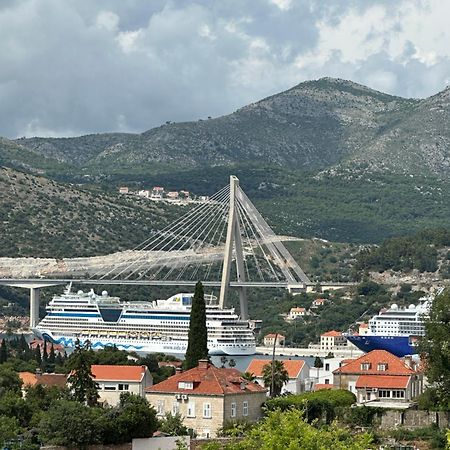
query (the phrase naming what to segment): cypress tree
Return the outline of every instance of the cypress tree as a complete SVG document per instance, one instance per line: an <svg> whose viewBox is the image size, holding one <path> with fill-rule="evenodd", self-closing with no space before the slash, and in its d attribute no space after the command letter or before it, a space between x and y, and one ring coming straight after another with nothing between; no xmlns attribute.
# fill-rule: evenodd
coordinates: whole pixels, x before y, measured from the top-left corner
<svg viewBox="0 0 450 450"><path fill-rule="evenodd" d="M40 345L38 344L35 349L35 359L39 366L40 367L42 363L42 361Z"/></svg>
<svg viewBox="0 0 450 450"><path fill-rule="evenodd" d="M208 358L207 338L206 315L206 310L203 287L200 281L196 284L191 308L188 341L188 345L185 357L184 366L186 370L197 366L199 360Z"/></svg>
<svg viewBox="0 0 450 450"><path fill-rule="evenodd" d="M7 348L6 341L4 338L0 346L0 364L1 364L7 361L8 357L8 352Z"/></svg>

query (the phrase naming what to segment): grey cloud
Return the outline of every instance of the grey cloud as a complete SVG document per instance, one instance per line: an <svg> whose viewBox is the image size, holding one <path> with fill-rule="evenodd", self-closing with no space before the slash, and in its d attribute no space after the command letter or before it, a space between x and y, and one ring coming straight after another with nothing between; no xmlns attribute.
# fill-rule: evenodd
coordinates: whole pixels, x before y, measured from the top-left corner
<svg viewBox="0 0 450 450"><path fill-rule="evenodd" d="M386 1L294 0L289 10L282 10L268 0L191 1L139 0L4 0L0 5L0 135L11 137L23 135L71 135L109 131L142 131L167 121L193 120L228 113L244 105L308 79L324 76L335 76L371 84L380 90L383 86L394 94L418 97L431 94L442 88L450 63L446 57L440 57L435 65L427 66L414 58L414 44L406 46L403 54L395 60L382 50L354 63L343 62L341 53L338 48L322 61L319 54L308 66L300 68L295 64L297 57L317 50L319 43L319 23L336 24L352 8L364 12L368 6L390 4ZM98 26L98 14L104 14L103 26Z"/></svg>

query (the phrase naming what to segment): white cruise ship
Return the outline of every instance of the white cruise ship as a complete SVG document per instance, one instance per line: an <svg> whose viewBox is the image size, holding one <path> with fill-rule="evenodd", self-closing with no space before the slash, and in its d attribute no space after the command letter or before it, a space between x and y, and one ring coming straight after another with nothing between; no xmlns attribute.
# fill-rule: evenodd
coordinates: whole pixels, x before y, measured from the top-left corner
<svg viewBox="0 0 450 450"><path fill-rule="evenodd" d="M100 296L93 291L72 293L70 284L62 295L55 295L46 308L47 314L33 330L36 335L67 347L73 347L77 338L82 342L89 340L94 349L115 345L120 349L141 352L158 352L172 354L185 354L187 347L192 293L179 293L166 300L159 300L151 302L123 302L117 297L112 297L104 290ZM255 337L251 325L251 321L240 320L233 308L219 309L215 295L205 295L208 337L208 347L210 355L253 355L256 351Z"/></svg>

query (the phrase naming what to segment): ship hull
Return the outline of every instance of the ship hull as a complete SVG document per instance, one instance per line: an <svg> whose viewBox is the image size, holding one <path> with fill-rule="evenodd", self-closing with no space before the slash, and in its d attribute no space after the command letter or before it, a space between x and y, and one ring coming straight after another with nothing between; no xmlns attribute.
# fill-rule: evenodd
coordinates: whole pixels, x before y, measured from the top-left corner
<svg viewBox="0 0 450 450"><path fill-rule="evenodd" d="M416 345L417 339L410 336L386 336L364 335L346 335L347 340L364 352L369 352L373 350L385 350L399 357L401 357L418 353L418 349Z"/></svg>
<svg viewBox="0 0 450 450"><path fill-rule="evenodd" d="M34 333L39 337L53 343L62 345L67 348L73 348L77 339L82 343L89 340L92 348L97 350L102 348L116 346L119 350L133 351L141 353L160 353L178 355L185 354L187 349L187 341L178 341L174 340L168 341L155 339L151 340L145 339L124 339L112 337L84 339L80 337L57 335L48 330L38 329L33 329ZM208 343L209 353L211 356L218 355L237 356L244 355L252 355L256 353L256 346L251 344L246 344L224 345L213 341Z"/></svg>

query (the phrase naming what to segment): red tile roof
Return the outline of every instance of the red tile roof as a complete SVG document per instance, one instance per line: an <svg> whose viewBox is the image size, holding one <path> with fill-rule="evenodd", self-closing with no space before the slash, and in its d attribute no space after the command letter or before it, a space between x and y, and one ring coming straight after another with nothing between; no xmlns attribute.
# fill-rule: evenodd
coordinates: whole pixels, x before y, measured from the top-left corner
<svg viewBox="0 0 450 450"><path fill-rule="evenodd" d="M46 373L39 375L29 372L19 372L19 376L21 379L24 387L27 386L34 386L38 384L46 386L54 386L65 387L67 378L65 374L48 374Z"/></svg>
<svg viewBox="0 0 450 450"><path fill-rule="evenodd" d="M266 389L260 386L256 383L246 381L238 370L225 368L218 368L209 363L200 363L198 367L177 374L161 382L146 389L146 392L150 394L154 392L173 393L180 393L198 395L216 395L253 393L266 392ZM180 382L193 382L193 389L184 389L179 387Z"/></svg>
<svg viewBox="0 0 450 450"><path fill-rule="evenodd" d="M320 335L326 337L337 337L342 336L342 333L338 331L334 330L324 333Z"/></svg>
<svg viewBox="0 0 450 450"><path fill-rule="evenodd" d="M289 378L297 378L306 363L302 360L282 360L283 364L289 375ZM262 377L263 367L267 364L271 364L271 360L267 359L253 359L250 363L245 372L253 373L256 377Z"/></svg>
<svg viewBox="0 0 450 450"><path fill-rule="evenodd" d="M276 334L274 333L270 333L264 336L266 337L263 338L271 338L275 339ZM282 334L278 333L277 338L277 339L281 339L280 338L284 339L286 337Z"/></svg>
<svg viewBox="0 0 450 450"><path fill-rule="evenodd" d="M125 381L140 382L144 377L147 366L109 365L92 365L91 368L92 373L96 381Z"/></svg>
<svg viewBox="0 0 450 450"><path fill-rule="evenodd" d="M333 371L334 374L367 374L390 375L406 375L415 374L416 372L410 368L398 357L384 350L374 350ZM378 370L378 365L383 363L387 364L387 370ZM370 369L366 370L362 370L361 365L365 363L370 363Z"/></svg>
<svg viewBox="0 0 450 450"><path fill-rule="evenodd" d="M315 391L322 390L329 390L333 389L333 385L331 384L323 384L319 383L315 385L314 388Z"/></svg>
<svg viewBox="0 0 450 450"><path fill-rule="evenodd" d="M356 384L356 388L376 388L399 389L406 389L411 378L411 376L401 376L379 375L362 375L358 377Z"/></svg>

